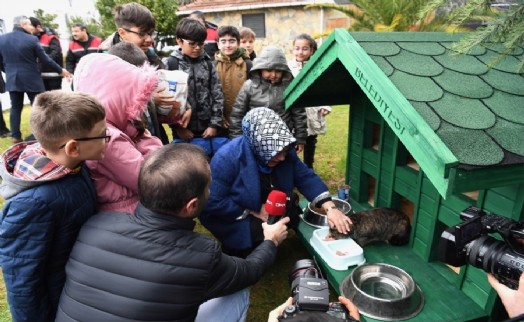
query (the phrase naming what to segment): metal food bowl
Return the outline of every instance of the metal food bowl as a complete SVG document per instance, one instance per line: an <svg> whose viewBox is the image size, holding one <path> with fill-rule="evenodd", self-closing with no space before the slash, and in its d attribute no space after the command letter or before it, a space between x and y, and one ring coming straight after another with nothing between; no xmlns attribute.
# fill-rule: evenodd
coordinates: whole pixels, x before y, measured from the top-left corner
<svg viewBox="0 0 524 322"><path fill-rule="evenodd" d="M324 209L315 207L309 202L304 211L303 215L301 216L305 223L317 228L329 227L327 216ZM349 215L351 210L350 204L346 201L337 198L333 198L333 203L334 201L336 207L344 214Z"/></svg>
<svg viewBox="0 0 524 322"><path fill-rule="evenodd" d="M424 303L424 297L420 288L414 281L410 275L400 268L391 265L379 263L380 264L365 264L354 269L351 274L344 279L340 286L340 291L342 295L351 300L358 308L361 314L374 319L389 321L403 320L411 318L415 316L422 310Z"/></svg>

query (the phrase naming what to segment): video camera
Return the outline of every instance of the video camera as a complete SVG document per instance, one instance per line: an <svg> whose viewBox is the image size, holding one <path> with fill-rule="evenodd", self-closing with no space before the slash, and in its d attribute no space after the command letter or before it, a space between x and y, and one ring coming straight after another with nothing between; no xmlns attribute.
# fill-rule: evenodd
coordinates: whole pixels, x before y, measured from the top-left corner
<svg viewBox="0 0 524 322"><path fill-rule="evenodd" d="M493 214L487 214L479 208L471 206L461 212L460 218L465 222L447 229L441 235L438 252L439 260L454 266L462 266L468 263L474 266L494 275L498 281L512 289L517 289L520 276L524 271L524 224L511 219ZM499 240L487 235L491 233L498 233L504 241Z"/></svg>
<svg viewBox="0 0 524 322"><path fill-rule="evenodd" d="M329 304L329 289L328 282L322 277L321 272L315 262L309 259L297 260L289 275L289 281L291 288L291 294L294 304L287 307L278 321L283 321L287 320L294 321L301 321L300 316L318 315L321 321L335 321L350 322L355 321L350 315L346 307L339 302Z"/></svg>

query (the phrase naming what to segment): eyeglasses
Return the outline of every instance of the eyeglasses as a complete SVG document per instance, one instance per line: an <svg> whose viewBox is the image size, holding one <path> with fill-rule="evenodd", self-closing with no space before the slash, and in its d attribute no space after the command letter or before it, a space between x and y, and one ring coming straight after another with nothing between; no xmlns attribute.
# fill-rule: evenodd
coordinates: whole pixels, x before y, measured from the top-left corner
<svg viewBox="0 0 524 322"><path fill-rule="evenodd" d="M92 137L87 137L75 138L71 140L80 141L88 141L93 140L104 139L106 144L107 143L108 143L111 137L112 136L107 133L109 133L107 129L106 130L106 135L102 136ZM60 149L64 148L68 142L65 143L58 147Z"/></svg>
<svg viewBox="0 0 524 322"><path fill-rule="evenodd" d="M196 48L197 46L201 48L203 47L204 43L205 42L200 42L185 40L187 39L182 39L182 41L186 43L192 48Z"/></svg>
<svg viewBox="0 0 524 322"><path fill-rule="evenodd" d="M148 36L150 36L152 38L156 38L158 34L158 32L154 30L149 32L141 32L143 31L138 32L125 28L121 28L127 32L132 33L137 35L141 38L144 39Z"/></svg>

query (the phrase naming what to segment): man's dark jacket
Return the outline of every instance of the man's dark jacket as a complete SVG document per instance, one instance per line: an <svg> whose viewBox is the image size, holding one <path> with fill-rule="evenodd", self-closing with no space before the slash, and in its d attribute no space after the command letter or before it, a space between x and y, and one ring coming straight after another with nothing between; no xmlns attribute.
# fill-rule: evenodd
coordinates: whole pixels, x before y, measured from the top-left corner
<svg viewBox="0 0 524 322"><path fill-rule="evenodd" d="M66 55L66 68L70 73L74 73L77 65L81 58L86 55L92 53L98 53L98 48L102 42L101 38L88 34L88 39L85 43L74 40L71 40L68 51Z"/></svg>
<svg viewBox="0 0 524 322"><path fill-rule="evenodd" d="M63 67L63 56L59 38L55 35L51 29L45 28L43 32L38 36L40 44L44 50L59 66ZM42 78L61 78L60 74L55 72L52 67L51 67L46 64L41 64L40 69L42 74Z"/></svg>
<svg viewBox="0 0 524 322"><path fill-rule="evenodd" d="M276 247L272 241L265 241L245 260L223 254L217 242L209 237L193 232L194 220L154 213L139 204L135 213L131 215L120 213L108 212L93 216L82 228L66 268L67 278L60 300L56 321L194 321L200 304L210 299L230 294L256 283L272 264L276 254Z"/></svg>
<svg viewBox="0 0 524 322"><path fill-rule="evenodd" d="M0 69L6 73L6 91L33 92L42 92L45 90L43 81L38 67L37 60L50 66L56 73L62 73L62 68L48 56L40 45L37 36L28 34L23 28L15 27L12 32L0 36Z"/></svg>

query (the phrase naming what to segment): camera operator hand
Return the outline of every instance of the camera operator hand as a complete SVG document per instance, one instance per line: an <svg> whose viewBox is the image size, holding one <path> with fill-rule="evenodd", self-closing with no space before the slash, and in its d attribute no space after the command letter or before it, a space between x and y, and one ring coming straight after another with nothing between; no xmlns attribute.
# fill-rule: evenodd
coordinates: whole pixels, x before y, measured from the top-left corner
<svg viewBox="0 0 524 322"><path fill-rule="evenodd" d="M338 299L338 301L346 307L349 313L352 318L358 321L360 321L360 314L358 308L348 299L343 296L339 296Z"/></svg>
<svg viewBox="0 0 524 322"><path fill-rule="evenodd" d="M278 322L278 317L281 316L287 306L289 306L293 304L293 298L291 297L289 297L286 302L285 302L270 312L268 318L268 322Z"/></svg>
<svg viewBox="0 0 524 322"><path fill-rule="evenodd" d="M274 242L277 247L286 237L288 233L286 224L290 221L290 217L285 217L280 220L272 225L268 225L266 222L262 223L262 226L265 240L270 240Z"/></svg>
<svg viewBox="0 0 524 322"><path fill-rule="evenodd" d="M344 305L347 309L349 313L350 317L357 321L360 321L360 314L357 307L348 299L342 296L339 296L338 299L340 303ZM270 312L268 318L268 322L278 322L278 317L281 316L287 306L293 305L293 298L289 297L286 302L282 304Z"/></svg>
<svg viewBox="0 0 524 322"><path fill-rule="evenodd" d="M487 274L488 281L498 294L501 299L504 306L510 318L512 318L522 314L524 314L524 272L520 277L519 282L519 286L518 290L513 290L502 284L491 274Z"/></svg>

